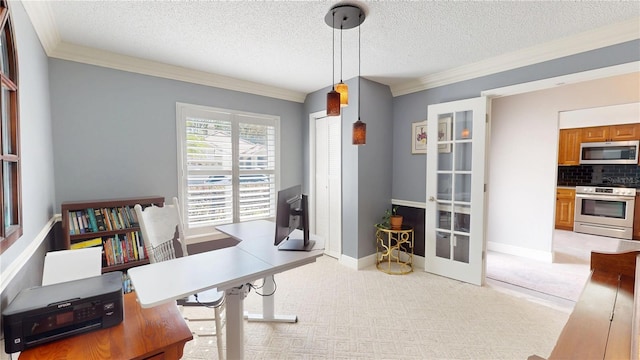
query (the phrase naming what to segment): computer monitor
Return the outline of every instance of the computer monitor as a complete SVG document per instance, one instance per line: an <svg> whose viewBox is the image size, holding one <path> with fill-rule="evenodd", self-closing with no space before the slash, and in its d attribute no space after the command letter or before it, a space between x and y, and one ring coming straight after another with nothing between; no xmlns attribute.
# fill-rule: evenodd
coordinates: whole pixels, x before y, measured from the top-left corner
<svg viewBox="0 0 640 360"><path fill-rule="evenodd" d="M302 188L300 184L286 189L280 190L277 195L276 216L276 225L274 245L280 250L301 251L309 251L313 249L315 241L309 239L309 222L308 199L307 195L302 193ZM303 231L294 231L298 229Z"/></svg>

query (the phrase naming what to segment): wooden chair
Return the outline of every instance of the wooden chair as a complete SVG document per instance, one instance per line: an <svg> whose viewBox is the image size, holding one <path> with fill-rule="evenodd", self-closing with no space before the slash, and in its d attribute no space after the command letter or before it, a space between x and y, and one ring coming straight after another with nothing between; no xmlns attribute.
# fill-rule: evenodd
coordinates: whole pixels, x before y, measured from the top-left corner
<svg viewBox="0 0 640 360"><path fill-rule="evenodd" d="M166 204L162 207L150 206L143 209L140 204L136 204L134 208L140 227L145 247L151 263L164 261L188 255L177 198L173 197L173 205ZM218 357L223 360L222 341L222 328L221 311L224 305L224 293L214 288L177 301L178 305L186 306L202 306L214 309L214 319L200 319L186 318L191 321L215 320L215 335L217 339Z"/></svg>

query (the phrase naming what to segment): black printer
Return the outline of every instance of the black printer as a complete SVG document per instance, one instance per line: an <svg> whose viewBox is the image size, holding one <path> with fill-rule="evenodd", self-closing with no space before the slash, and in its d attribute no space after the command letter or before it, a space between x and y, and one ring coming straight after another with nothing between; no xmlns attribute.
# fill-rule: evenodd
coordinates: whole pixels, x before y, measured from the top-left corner
<svg viewBox="0 0 640 360"><path fill-rule="evenodd" d="M124 309L121 272L111 272L99 276L22 290L2 312L3 327L5 339L5 353L11 353L21 351L35 346L71 336L117 325L123 321Z"/></svg>

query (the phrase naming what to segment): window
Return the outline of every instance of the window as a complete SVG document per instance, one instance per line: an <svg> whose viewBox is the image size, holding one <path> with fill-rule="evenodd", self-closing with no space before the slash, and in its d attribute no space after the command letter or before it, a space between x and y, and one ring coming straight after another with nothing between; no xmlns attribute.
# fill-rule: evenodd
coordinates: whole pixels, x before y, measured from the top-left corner
<svg viewBox="0 0 640 360"><path fill-rule="evenodd" d="M273 218L275 214L276 190L278 182L278 159L279 117L177 103L178 153L178 167L181 171L179 195L187 234L212 233L216 225L259 219Z"/></svg>
<svg viewBox="0 0 640 360"><path fill-rule="evenodd" d="M0 137L1 147L0 160L1 164L0 169L2 183L0 187L0 200L2 204L0 208L0 253L2 253L22 235L21 207L20 152L19 140L18 87L18 71L17 60L12 23L8 6L8 1L0 0L0 22L2 29L0 36L0 80L1 84L0 103Z"/></svg>

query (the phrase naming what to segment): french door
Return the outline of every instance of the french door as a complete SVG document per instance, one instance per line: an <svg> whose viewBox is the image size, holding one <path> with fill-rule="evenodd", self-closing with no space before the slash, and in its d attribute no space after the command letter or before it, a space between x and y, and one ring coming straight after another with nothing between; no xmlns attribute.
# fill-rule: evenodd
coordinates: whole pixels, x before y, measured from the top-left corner
<svg viewBox="0 0 640 360"><path fill-rule="evenodd" d="M485 97L470 99L428 106L427 140L426 218L425 271L478 285L484 283L485 263L485 189L486 137L488 133L487 101Z"/></svg>

